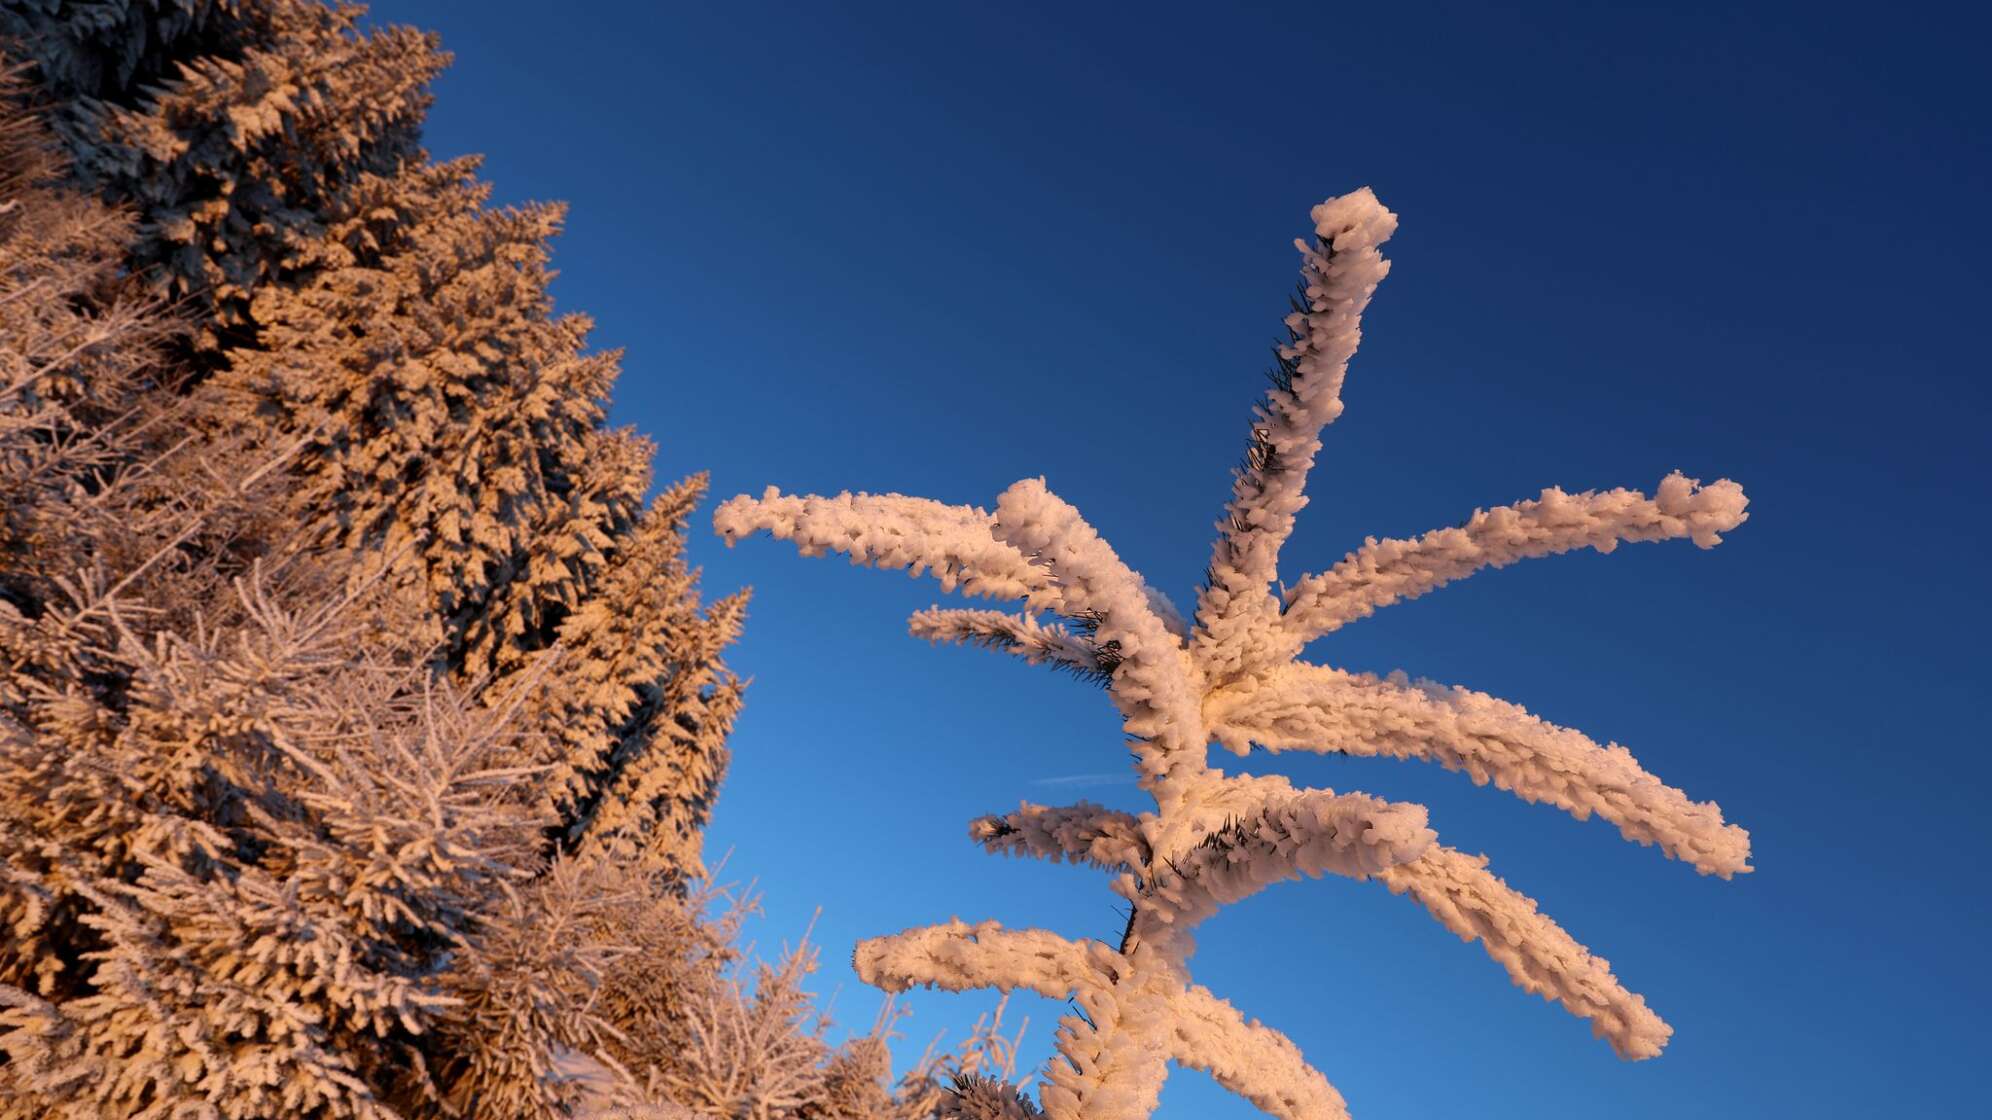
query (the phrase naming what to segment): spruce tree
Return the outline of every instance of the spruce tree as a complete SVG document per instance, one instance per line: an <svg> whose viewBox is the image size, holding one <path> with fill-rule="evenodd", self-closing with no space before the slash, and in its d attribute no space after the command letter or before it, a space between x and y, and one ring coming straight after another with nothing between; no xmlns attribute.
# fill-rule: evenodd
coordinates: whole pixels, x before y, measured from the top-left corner
<svg viewBox="0 0 1992 1120"><path fill-rule="evenodd" d="M535 848L531 817L469 762L505 748L496 736L450 733L440 708L405 688L408 652L392 643L394 605L344 593L322 566L278 551L261 512L277 502L286 462L245 441L186 435L165 340L178 328L121 264L129 222L61 184L60 162L8 88L0 112L0 364L10 372L0 415L0 480L10 499L0 571L0 911L8 930L0 969L0 1116L99 1117L194 1108L220 1115L385 1116L422 1022L450 1001L449 953L476 956L472 915ZM235 547L270 563L230 590L221 576ZM425 827L421 807L476 808L474 825ZM334 656L360 640L367 657Z"/></svg>
<svg viewBox="0 0 1992 1120"><path fill-rule="evenodd" d="M562 621L556 650L539 656L559 658L560 667L545 676L561 686L539 690L549 723L564 730L552 785L553 809L567 825L562 844L630 859L680 877L705 877L700 838L728 758L724 738L743 697L741 683L716 668L718 654L738 633L746 600L744 591L717 601L702 616L695 610L697 574L682 559L685 523L707 487L703 474L668 488L655 499L601 572L600 588Z"/></svg>
<svg viewBox="0 0 1992 1120"><path fill-rule="evenodd" d="M561 223L559 206L489 207L472 159L431 164L418 145L427 82L448 60L430 36L399 28L361 30L362 8L303 0L174 0L131 6L45 0L5 8L0 27L32 59L82 186L127 208L137 219L126 265L182 309L194 346L192 414L213 430L238 429L245 413L263 421L246 435L274 454L296 446L302 482L285 512L338 547L377 551L433 604L422 620L439 671L460 682L504 683L560 642L565 618L592 603L592 617L652 617L659 625L628 639L649 646L625 665L598 639L559 652L563 673L595 682L572 726L574 759L549 759L571 788L548 844L584 845L591 828L631 826L620 841L678 877L697 873L696 844L726 765L725 743L741 687L718 660L745 607L736 596L702 617L693 575L674 559L657 572L669 596L627 575L606 591L607 569L621 552L659 549L659 527L644 528L649 454L601 426L619 355L586 352L586 317L552 313L547 245ZM634 839L651 818L670 822L651 839ZM589 753L612 738L612 758ZM679 640L706 651L688 658Z"/></svg>
<svg viewBox="0 0 1992 1120"><path fill-rule="evenodd" d="M739 625L745 598L729 597L701 616L695 581L681 560L683 523L703 484L671 487L646 509L651 446L601 426L619 355L584 352L588 320L551 312L547 243L561 219L559 207L488 208L471 160L413 166L391 178L366 177L355 187L356 215L334 223L302 253L298 282L264 287L250 303L259 344L234 350L201 395L218 424L246 412L261 415L278 444L301 436L307 484L294 499L301 516L320 519L339 547L384 556L398 578L428 598L435 663L455 680L492 680L497 695L544 657L559 660L539 690L559 695L568 734L552 764L563 789L551 802L563 815L550 840L568 848L588 847L598 829L680 878L700 874L695 846L725 764L724 740L738 706L739 686L718 660Z"/></svg>
<svg viewBox="0 0 1992 1120"><path fill-rule="evenodd" d="M703 606L682 537L704 477L650 491L650 443L602 424L618 356L586 350L586 319L555 315L546 288L557 206L491 207L472 160L432 163L417 145L425 81L444 60L426 35L360 28L361 11L292 0L25 1L0 6L0 29L29 83L0 97L0 784L0 1120L170 1115L406 1118L730 1115L923 1118L939 1108L934 1063L891 1085L880 1034L831 1049L799 986L813 958L800 952L760 973L731 946L739 912L711 921L698 840L727 763L726 738L743 692L720 658L742 623L744 593ZM52 138L22 108L27 100L54 122Z"/></svg>
<svg viewBox="0 0 1992 1120"><path fill-rule="evenodd" d="M434 602L439 661L450 668L489 672L547 622L541 616L600 556L599 550L580 551L528 584L527 603L493 606L492 599L521 581L537 531L563 512L614 373L614 355L584 355L585 319L553 317L546 289L547 240L557 228L559 208L487 209L470 161L415 166L392 178L365 178L356 190L357 212L336 221L300 253L301 277L295 284L264 286L251 302L259 344L228 351L229 364L208 388L216 423L245 412L262 414L278 439L300 434L311 440L304 460L314 482L298 506L328 515L339 546L387 554ZM622 529L643 482L641 471L604 482L614 496L601 511L608 530Z"/></svg>
<svg viewBox="0 0 1992 1120"><path fill-rule="evenodd" d="M740 692L717 658L739 623L738 596L705 615L677 551L695 487L676 487L646 514L650 445L600 425L615 356L584 354L585 320L551 316L544 263L557 208L487 209L468 162L428 165L413 144L422 82L441 60L419 35L353 32L357 11L256 2L129 9L111 22L144 46L122 53L88 31L105 6L44 4L5 10L35 88L5 90L0 123L1 490L8 498L0 543L0 900L0 1116L122 1116L188 1107L230 1116L568 1115L585 1098L643 1103L637 1070L586 1084L560 1063L620 1037L600 1007L638 1020L672 1014L718 972L665 969L681 986L630 983L625 933L650 953L710 958L725 951L681 898ZM563 619L592 604L594 613L656 624L620 647L554 648ZM604 757L566 758L597 715L616 744ZM181 210L217 217L192 240L174 241ZM31 98L58 119L59 147L21 108ZM552 811L586 805L603 836ZM561 689L556 674L591 674L592 691ZM554 956L540 951L545 928L569 928ZM551 695L588 697L584 710L556 711ZM408 342L369 356L364 339ZM626 556L610 595L595 586ZM277 80L294 63L320 77Z"/></svg>
<svg viewBox="0 0 1992 1120"><path fill-rule="evenodd" d="M143 3L34 0L0 7L0 33L33 61L81 186L132 208L138 221L127 259L166 294L195 303L198 337L209 347L251 340L246 304L258 288L291 275L297 254L330 218L352 210L351 190L363 176L389 174L420 157L417 142L428 80L448 62L432 36L394 27L363 34L358 27L364 8L305 0L153 0Z"/></svg>

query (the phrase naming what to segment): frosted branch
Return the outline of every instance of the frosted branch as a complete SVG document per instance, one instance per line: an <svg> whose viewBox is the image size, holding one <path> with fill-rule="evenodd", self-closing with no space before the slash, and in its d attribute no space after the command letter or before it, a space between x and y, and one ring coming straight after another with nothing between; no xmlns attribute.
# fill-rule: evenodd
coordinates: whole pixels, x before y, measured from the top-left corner
<svg viewBox="0 0 1992 1120"><path fill-rule="evenodd" d="M1206 1071L1223 1087L1240 1095L1267 1114L1284 1120L1346 1120L1349 1114L1344 1100L1323 1075L1307 1064L1298 1048L1282 1034L1253 1021L1248 1022L1236 1008L1199 986L1190 986L1173 1000L1168 1055L1181 1066Z"/></svg>
<svg viewBox="0 0 1992 1120"><path fill-rule="evenodd" d="M945 642L981 646L1018 656L1030 664L1069 669L1089 679L1106 681L1119 658L1110 653L1104 655L1090 640L1074 634L1061 624L1041 624L1034 615L988 610L932 608L916 612L909 618L909 633L936 643Z"/></svg>
<svg viewBox="0 0 1992 1120"><path fill-rule="evenodd" d="M989 515L981 509L895 494L880 495L843 493L833 497L784 495L770 486L759 499L739 495L720 505L714 512L714 527L728 545L756 531L794 542L805 557L837 552L849 555L854 564L906 571L915 576L931 571L945 590L1001 599L1033 598L1043 609L1057 609L1059 602L1042 569L1034 567L1016 549L991 537Z"/></svg>
<svg viewBox="0 0 1992 1120"><path fill-rule="evenodd" d="M1477 511L1462 525L1430 532L1414 540L1372 538L1326 573L1303 577L1285 595L1286 613L1282 622L1293 648L1398 601L1414 598L1479 570L1587 547L1609 554L1621 543L1687 538L1708 549L1745 520L1747 500L1740 486L1726 479L1705 486L1676 472L1662 479L1651 498L1628 488L1569 494L1557 488L1545 489L1538 499Z"/></svg>
<svg viewBox="0 0 1992 1120"><path fill-rule="evenodd" d="M1220 682L1278 655L1266 647L1277 624L1278 604L1271 594L1279 553L1307 499L1303 488L1320 445L1320 430L1340 416L1346 367L1361 339L1360 319L1373 292L1390 268L1377 249L1395 231L1396 217L1366 188L1321 204L1312 211L1318 243L1295 242L1302 253L1306 304L1286 319L1293 340L1279 351L1280 364L1275 384L1254 414L1253 437L1214 542L1206 585L1197 602L1194 651L1203 670Z"/></svg>
<svg viewBox="0 0 1992 1120"><path fill-rule="evenodd" d="M1592 954L1537 908L1537 904L1486 870L1487 858L1471 856L1437 844L1420 860L1386 869L1377 876L1395 893L1409 893L1462 940L1478 940L1491 958L1503 966L1518 987L1561 1003L1572 1013L1591 1022L1595 1036L1607 1038L1620 1057L1633 1060L1658 1056L1673 1031L1648 1007L1640 996L1625 989L1611 972L1609 962Z"/></svg>
<svg viewBox="0 0 1992 1120"><path fill-rule="evenodd" d="M1139 748L1155 770L1166 766L1156 755L1201 748L1199 691L1178 641L1153 606L1151 590L1073 508L1048 490L1041 478L1016 482L998 499L994 535L1050 572L1060 588L1065 613L1087 612L1097 620L1094 646L1112 650L1119 660L1112 673L1111 696L1126 718L1127 732L1152 742Z"/></svg>
<svg viewBox="0 0 1992 1120"><path fill-rule="evenodd" d="M859 941L854 953L853 966L863 982L893 993L921 985L956 991L984 988L1029 990L1053 999L1064 999L1080 988L1102 982L1100 968L1089 960L1089 947L1043 930L1006 930L993 921L970 925L957 919L946 924L912 928L895 935Z"/></svg>
<svg viewBox="0 0 1992 1120"><path fill-rule="evenodd" d="M1272 797L1252 813L1208 834L1198 845L1160 861L1145 889L1135 895L1137 935L1147 939L1174 939L1225 906L1244 899L1275 883L1330 873L1359 879L1420 857L1434 840L1423 805L1390 802L1365 794L1337 794L1327 790L1305 790Z"/></svg>
<svg viewBox="0 0 1992 1120"><path fill-rule="evenodd" d="M1724 821L1717 804L1696 802L1641 768L1627 749L1614 743L1602 747L1581 733L1543 721L1518 706L1472 690L1392 675L1388 680L1298 662L1279 671L1258 689L1213 701L1208 712L1214 737L1239 754L1255 743L1273 751L1294 749L1433 761L1531 801L1554 805L1583 820L1595 813L1616 825L1629 841L1657 845L1668 855L1691 863L1702 872L1725 877L1750 870L1748 832Z"/></svg>
<svg viewBox="0 0 1992 1120"><path fill-rule="evenodd" d="M1136 816L1084 802L1067 807L1048 807L1025 803L1016 812L979 818L970 824L970 837L993 853L1035 856L1052 860L1088 864L1116 872L1141 872L1149 862L1149 849Z"/></svg>

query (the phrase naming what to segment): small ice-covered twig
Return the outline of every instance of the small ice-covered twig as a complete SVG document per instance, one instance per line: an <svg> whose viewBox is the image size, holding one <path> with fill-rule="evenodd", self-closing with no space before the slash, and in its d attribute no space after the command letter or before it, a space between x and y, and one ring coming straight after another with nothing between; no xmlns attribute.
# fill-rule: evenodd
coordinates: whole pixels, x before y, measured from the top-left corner
<svg viewBox="0 0 1992 1120"><path fill-rule="evenodd" d="M1547 723L1518 706L1472 690L1394 675L1387 679L1296 662L1276 672L1258 688L1215 699L1208 707L1213 736L1239 754L1255 744L1274 751L1295 750L1428 760L1468 774L1478 784L1490 782L1528 801L1553 804L1584 820L1594 812L1615 824L1628 840L1657 845L1669 856L1690 862L1701 872L1725 877L1750 870L1748 832L1724 821L1717 804L1696 802L1643 769L1623 746L1599 745L1578 731Z"/></svg>
<svg viewBox="0 0 1992 1120"><path fill-rule="evenodd" d="M1090 864L1116 873L1145 871L1151 855L1139 821L1134 815L1082 802L1068 807L1047 807L1024 802L1016 812L979 818L970 823L970 837L993 853L1031 855L1058 861Z"/></svg>
<svg viewBox="0 0 1992 1120"><path fill-rule="evenodd" d="M1686 538L1707 549L1747 519L1747 500L1740 486L1726 478L1705 486L1676 472L1662 479L1651 498L1635 490L1621 489L1570 494L1552 486L1536 499L1474 512L1463 525L1432 531L1414 540L1371 538L1326 573L1305 576L1286 592L1282 624L1294 652L1309 641L1393 603L1417 597L1481 569L1588 547L1610 554L1620 542L1642 542Z"/></svg>
<svg viewBox="0 0 1992 1120"><path fill-rule="evenodd" d="M1609 962L1594 955L1539 910L1536 903L1486 870L1487 860L1436 844L1420 859L1384 870L1377 877L1395 893L1409 893L1462 940L1478 940L1491 958L1503 966L1518 987L1561 1003L1572 1013L1591 1022L1594 1034L1607 1039L1621 1058L1635 1060L1658 1056L1673 1031L1638 995L1625 989L1611 972Z"/></svg>
<svg viewBox="0 0 1992 1120"><path fill-rule="evenodd" d="M1107 681L1119 656L1112 651L1103 651L1094 643L1058 623L1042 624L1033 614L971 609L943 609L938 606L913 613L909 619L909 634L932 641L977 645L1015 655L1034 665L1045 664L1070 670L1090 680Z"/></svg>
<svg viewBox="0 0 1992 1120"><path fill-rule="evenodd" d="M762 530L779 539L794 541L805 557L832 551L848 554L854 564L908 570L914 577L931 570L944 590L1001 599L1020 599L1036 596L1042 609L1057 609L1059 603L1044 574L1015 549L991 537L989 515L981 509L895 494L880 495L843 493L833 497L784 495L771 485L758 500L741 494L720 505L714 512L714 527L729 546L747 534Z"/></svg>

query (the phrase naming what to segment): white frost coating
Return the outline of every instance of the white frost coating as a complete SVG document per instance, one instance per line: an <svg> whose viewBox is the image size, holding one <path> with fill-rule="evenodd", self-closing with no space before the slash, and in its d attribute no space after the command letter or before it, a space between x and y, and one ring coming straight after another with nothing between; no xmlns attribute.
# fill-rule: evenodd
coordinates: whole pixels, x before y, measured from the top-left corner
<svg viewBox="0 0 1992 1120"><path fill-rule="evenodd" d="M1180 1065L1206 1071L1223 1087L1242 1096L1267 1114L1285 1120L1346 1120L1349 1114L1344 1100L1323 1075L1308 1065L1299 1049L1282 1034L1253 1020L1248 1023L1237 1009L1200 986L1191 986L1172 999L1169 1056Z"/></svg>
<svg viewBox="0 0 1992 1120"><path fill-rule="evenodd" d="M1187 851L1210 834L1242 818L1254 816L1268 804L1294 795L1297 791L1287 779L1278 775L1226 775L1213 770L1208 777L1182 789L1181 795L1170 801L1165 814L1142 814L1142 828L1151 848L1163 860L1173 859Z"/></svg>
<svg viewBox="0 0 1992 1120"><path fill-rule="evenodd" d="M970 823L969 837L993 853L1036 856L1058 862L1085 863L1118 873L1142 871L1150 861L1150 851L1136 816L1085 802L1065 807L1048 807L1025 802L1014 813L978 818Z"/></svg>
<svg viewBox="0 0 1992 1120"><path fill-rule="evenodd" d="M1726 877L1750 870L1748 832L1725 822L1716 803L1698 803L1641 768L1628 750L1616 744L1601 746L1579 732L1543 721L1520 707L1476 691L1393 675L1388 679L1298 663L1277 671L1257 689L1216 700L1205 707L1214 737L1239 754L1255 744L1274 751L1300 749L1321 752L1423 759L1466 773L1478 784L1492 783L1528 801L1552 804L1586 820L1593 812L1616 825L1628 840L1659 846L1669 856L1689 862L1702 872Z"/></svg>
<svg viewBox="0 0 1992 1120"><path fill-rule="evenodd" d="M1390 269L1378 248L1396 230L1396 217L1366 188L1318 205L1312 213L1318 244L1295 243L1302 253L1307 310L1289 316L1286 323L1295 338L1280 354L1292 376L1291 389L1274 386L1253 415L1254 439L1244 469L1238 472L1210 559L1207 585L1199 597L1192 648L1202 669L1214 680L1225 681L1257 665L1281 660L1271 642L1279 604L1271 595L1280 550L1307 500L1303 488L1320 445L1319 432L1342 413L1341 393L1348 365L1361 339L1360 320L1373 292Z"/></svg>
<svg viewBox="0 0 1992 1120"><path fill-rule="evenodd" d="M1291 1120L1345 1120L1343 1100L1286 1039L1190 983L1187 967L1198 923L1271 883L1307 876L1374 877L1415 898L1458 935L1479 941L1519 986L1564 1004L1629 1059L1659 1054L1670 1030L1595 957L1472 858L1437 843L1422 807L1326 790L1298 790L1282 776L1227 775L1207 764L1211 740L1242 754L1254 746L1434 760L1527 798L1610 819L1626 835L1723 877L1748 869L1748 834L1641 769L1630 755L1478 692L1312 666L1296 657L1309 638L1483 568L1587 546L1608 552L1620 541L1686 537L1707 548L1745 519L1742 489L1724 479L1705 487L1674 473L1648 498L1626 489L1573 495L1551 488L1535 500L1477 513L1464 525L1408 541L1371 541L1332 569L1274 596L1279 550L1293 527L1322 427L1336 418L1365 303L1388 269L1378 250L1396 221L1365 189L1315 209L1319 245L1304 247L1305 308L1292 316L1274 387L1256 413L1252 442L1216 541L1193 629L1040 479L1022 481L1001 495L994 514L902 497L737 498L714 519L727 540L762 528L813 551L846 550L858 562L933 571L969 593L1024 600L1026 614L932 608L910 619L915 636L989 646L1106 681L1152 812L1030 805L971 823L970 836L991 851L1094 864L1113 876L1111 888L1132 906L1118 946L956 921L861 943L854 959L861 977L882 987L1021 988L1075 1000L1081 1012L1062 1020L1039 1098L1050 1120L1141 1120L1155 1110L1170 1061L1203 1069L1269 1113Z"/></svg>
<svg viewBox="0 0 1992 1120"><path fill-rule="evenodd" d="M1286 592L1285 626L1294 652L1311 640L1396 602L1417 597L1478 570L1587 547L1609 554L1620 543L1688 538L1707 549L1747 519L1747 500L1740 486L1724 478L1705 487L1675 471L1662 479L1652 498L1626 488L1572 495L1552 486L1537 499L1475 512L1464 525L1433 531L1413 540L1372 538L1326 573L1305 576Z"/></svg>
<svg viewBox="0 0 1992 1120"><path fill-rule="evenodd" d="M1112 549L1073 508L1048 490L1042 479L1026 479L1011 486L997 501L994 535L1048 570L1056 581L1067 613L1090 612L1098 618L1095 646L1114 649L1119 660L1112 673L1111 697L1122 713L1146 783L1181 780L1204 771L1201 755L1207 741L1201 730L1201 682L1177 640L1153 608L1147 585L1124 565Z"/></svg>
<svg viewBox="0 0 1992 1120"><path fill-rule="evenodd" d="M1625 989L1612 974L1608 961L1592 955L1556 923L1540 913L1536 903L1486 870L1487 858L1467 855L1449 847L1433 846L1422 859L1385 870L1377 876L1395 893L1408 893L1463 940L1479 940L1490 957L1502 965L1518 987L1563 1004L1572 1013L1591 1022L1594 1034L1608 1040L1619 1056L1632 1061L1659 1056L1673 1030L1637 995Z"/></svg>
<svg viewBox="0 0 1992 1120"><path fill-rule="evenodd" d="M1170 955L1185 959L1193 948L1189 931L1225 906L1242 900L1275 883L1332 874L1361 879L1422 856L1435 840L1423 805L1390 802L1365 794L1337 794L1327 790L1307 790L1268 799L1256 811L1210 833L1195 847L1155 862L1147 881L1134 890L1125 878L1121 882L1136 911L1131 937L1142 944L1162 947Z"/></svg>
<svg viewBox="0 0 1992 1120"><path fill-rule="evenodd" d="M1043 573L1015 550L991 537L989 515L977 507L953 506L917 497L843 493L833 497L783 495L770 486L758 500L741 494L720 505L714 512L714 527L729 546L746 534L762 530L779 539L794 540L805 557L832 551L849 554L853 563L892 570L905 569L914 577L931 570L944 590L1001 599L1035 598L1042 609L1057 609L1058 602Z"/></svg>
<svg viewBox="0 0 1992 1120"><path fill-rule="evenodd" d="M1089 959L1089 947L1044 930L1007 930L994 920L972 925L955 919L945 924L912 928L898 934L860 941L854 950L853 967L864 982L895 993L919 985L959 991L981 988L1026 989L1056 1000L1065 998L1081 987L1101 983L1100 967Z"/></svg>
<svg viewBox="0 0 1992 1120"><path fill-rule="evenodd" d="M932 608L913 613L909 619L909 634L934 642L980 645L1015 655L1034 665L1043 664L1069 669L1088 677L1104 677L1110 672L1095 644L1070 632L1064 625L1040 623L1034 615L990 610Z"/></svg>

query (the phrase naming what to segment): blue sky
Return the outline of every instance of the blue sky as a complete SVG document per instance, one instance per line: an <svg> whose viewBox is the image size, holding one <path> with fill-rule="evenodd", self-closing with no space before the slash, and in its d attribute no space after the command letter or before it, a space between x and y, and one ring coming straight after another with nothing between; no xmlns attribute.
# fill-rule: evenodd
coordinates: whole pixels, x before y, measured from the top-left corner
<svg viewBox="0 0 1992 1120"><path fill-rule="evenodd" d="M662 476L710 470L715 492L892 490L984 505L1017 478L1045 474L1149 580L1187 601L1202 568L1314 201L1370 184L1402 223L1283 574L1323 569L1368 534L1409 536L1542 489L1651 485L1670 469L1743 482L1753 517L1714 552L1678 543L1568 556L1487 574L1351 626L1309 650L1316 661L1465 683L1632 749L1650 769L1752 830L1759 871L1731 882L1703 878L1614 833L1419 764L1312 757L1251 760L1244 769L1426 802L1447 841L1478 852L1603 957L1677 1029L1664 1057L1628 1066L1561 1010L1511 988L1499 967L1380 886L1313 880L1276 888L1212 920L1192 966L1201 982L1295 1039L1365 1120L1419 1117L1965 1116L1984 1107L1967 1078L1988 1042L1985 645L1986 490L1987 100L1970 12L1910 6L1297 5L1240 10L1088 5L583 5L389 1L374 16L440 30L458 62L439 82L427 140L437 155L483 152L499 198L571 201L556 293L628 354L614 414L659 439ZM937 588L754 539L729 552L704 531L692 546L711 593L753 584L751 628L730 660L754 681L710 843L765 895L764 949L814 926L842 1023L869 1024L876 1002L845 964L854 939L960 915L1111 939L1120 919L1098 874L983 855L964 836L976 813L1080 796L1138 809L1112 708L1098 691L986 652L931 648L904 635L905 615L940 599ZM1200 1074L1177 1073L1162 1098L1165 1118L1253 1116ZM970 1022L991 998L929 993L911 999L913 1044ZM1028 1063L1047 1055L1057 1005L1022 997Z"/></svg>

